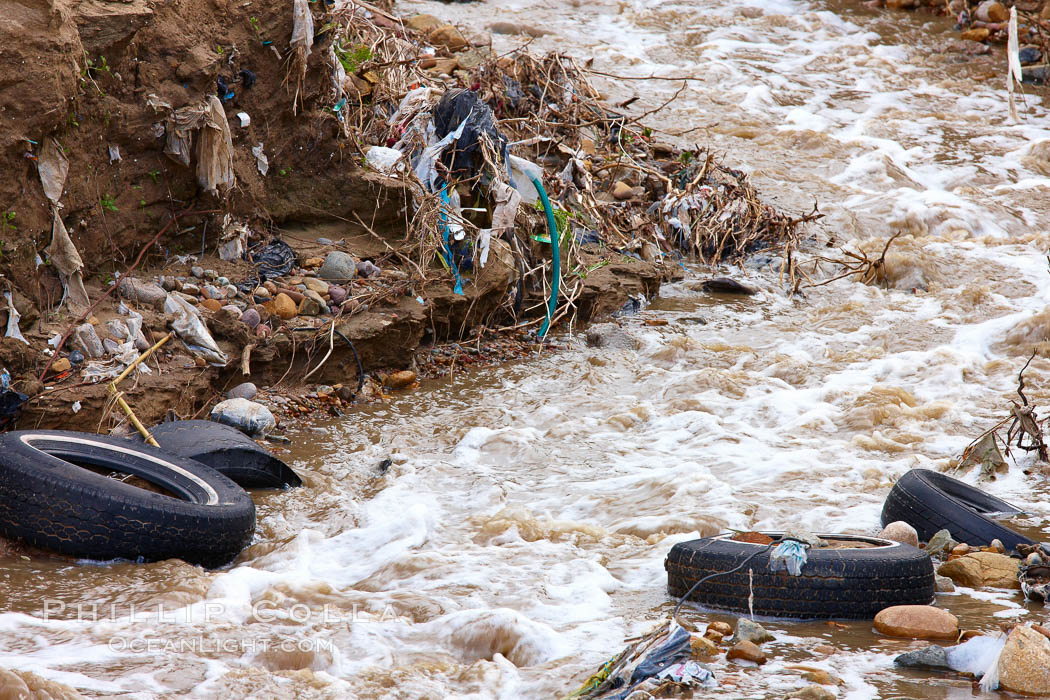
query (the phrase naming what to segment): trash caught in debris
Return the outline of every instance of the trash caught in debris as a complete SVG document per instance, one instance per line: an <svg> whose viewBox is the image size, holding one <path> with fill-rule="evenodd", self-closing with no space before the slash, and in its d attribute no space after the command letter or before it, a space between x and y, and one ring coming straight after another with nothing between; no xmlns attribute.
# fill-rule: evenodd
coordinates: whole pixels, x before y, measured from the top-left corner
<svg viewBox="0 0 1050 700"><path fill-rule="evenodd" d="M1047 446L1041 420L1037 414L1037 407L1030 403L1024 392L1025 388L1024 374L1035 357L1034 352L1018 373L1016 392L1022 402L1011 401L1008 415L969 444L959 459L957 469L959 474L964 474L976 466L980 466L980 476L984 479L994 479L1010 470L1006 457L1011 457L1011 449L1016 448L1026 453L1035 452L1041 463L1050 464L1050 447ZM999 434L1003 427L1007 427L1005 436ZM1005 450L1000 450L1000 442Z"/></svg>
<svg viewBox="0 0 1050 700"><path fill-rule="evenodd" d="M369 166L382 173L387 174L393 174L404 169L401 152L394 149L378 146L373 146L366 152L366 162Z"/></svg>
<svg viewBox="0 0 1050 700"><path fill-rule="evenodd" d="M294 251L287 243L275 237L268 243L262 244L250 249L247 254L250 260L255 266L258 277L241 284L241 288L245 290L256 287L263 282L281 277L288 274L294 265L296 256Z"/></svg>
<svg viewBox="0 0 1050 700"><path fill-rule="evenodd" d="M256 167L261 175L266 176L269 170L269 162L264 150L263 142L260 142L252 148L252 154L256 160Z"/></svg>
<svg viewBox="0 0 1050 700"><path fill-rule="evenodd" d="M229 261L243 259L251 232L246 223L235 221L228 214L224 220L224 225L217 252L220 259Z"/></svg>
<svg viewBox="0 0 1050 700"><path fill-rule="evenodd" d="M174 316L171 326L176 333L190 351L200 355L209 363L219 366L226 366L228 358L217 345L195 308L179 296L173 294L169 294L164 304L164 311Z"/></svg>
<svg viewBox="0 0 1050 700"><path fill-rule="evenodd" d="M16 421L21 411L22 406L28 401L30 397L20 392L10 389L6 389L0 392L0 429L6 429Z"/></svg>
<svg viewBox="0 0 1050 700"><path fill-rule="evenodd" d="M10 291L5 291L4 296L7 303L7 324L4 336L16 339L27 345L29 344L20 330L19 323L21 315L15 307Z"/></svg>
<svg viewBox="0 0 1050 700"><path fill-rule="evenodd" d="M270 433L275 426L275 419L271 412L263 405L243 398L225 399L212 408L210 416L211 420L236 428L252 437L263 437Z"/></svg>
<svg viewBox="0 0 1050 700"><path fill-rule="evenodd" d="M806 545L798 540L786 539L776 546L770 555L769 563L771 572L783 569L793 576L799 576L807 560Z"/></svg>
<svg viewBox="0 0 1050 700"><path fill-rule="evenodd" d="M649 632L635 639L619 654L608 661L579 688L565 696L562 700L623 700L637 690L643 690L649 693L660 693L715 686L715 677L710 668L692 659L694 636L672 619L661 623Z"/></svg>
<svg viewBox="0 0 1050 700"><path fill-rule="evenodd" d="M1025 564L1018 569L1018 580L1025 599L1040 602L1050 602L1050 566L1046 562L1050 560L1045 551L1042 556L1038 552L1034 552L1026 558Z"/></svg>

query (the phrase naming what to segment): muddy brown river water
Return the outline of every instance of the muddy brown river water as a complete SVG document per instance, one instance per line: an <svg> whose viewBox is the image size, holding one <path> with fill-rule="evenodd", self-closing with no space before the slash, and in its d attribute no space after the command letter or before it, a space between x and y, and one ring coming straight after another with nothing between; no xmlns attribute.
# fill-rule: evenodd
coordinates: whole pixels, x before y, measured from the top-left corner
<svg viewBox="0 0 1050 700"><path fill-rule="evenodd" d="M1050 127L1042 93L1029 94L1019 125L1007 117L1004 59L941 50L956 39L947 20L916 14L867 12L858 3L741 1L491 2L466 5L403 1L399 10L429 12L478 29L494 21L526 23L550 32L530 47L595 58L595 69L626 76L690 76L680 100L649 119L655 126L726 153L730 164L749 171L769 201L801 212L816 201L827 217L812 230L811 255L827 242L876 252L899 230L887 261L889 289L845 279L786 297L771 258L724 271L760 289L747 300L714 298L690 289L695 277L665 287L659 300L625 323L639 350L594 350L575 340L570 351L480 373L455 375L298 436L286 455L307 484L296 492L256 494L260 522L255 544L228 570L210 573L176 562L96 565L17 560L0 566L0 667L32 671L95 697L535 698L560 696L670 611L662 559L675 542L732 529L788 529L873 534L892 481L912 467L943 468L1008 409L1021 365L1049 339ZM992 698L963 678L896 670L891 658L923 643L883 638L866 621L835 624L767 621L777 640L764 645L772 660L759 670L717 662L714 698L773 698L805 685L795 665L825 669L843 679L839 698ZM937 598L967 629L994 630L1005 619L1047 621L1048 613L1008 590L960 591ZM1028 511L1015 525L1047 539L1050 487L1028 456L1015 453L1009 473L985 488ZM594 78L611 100L639 95L639 112L661 103L680 82ZM1026 374L1029 399L1050 406L1050 362L1039 356ZM494 36L498 51L525 43L521 37ZM698 622L732 617L691 610ZM669 320L665 327L643 326L651 316Z"/></svg>

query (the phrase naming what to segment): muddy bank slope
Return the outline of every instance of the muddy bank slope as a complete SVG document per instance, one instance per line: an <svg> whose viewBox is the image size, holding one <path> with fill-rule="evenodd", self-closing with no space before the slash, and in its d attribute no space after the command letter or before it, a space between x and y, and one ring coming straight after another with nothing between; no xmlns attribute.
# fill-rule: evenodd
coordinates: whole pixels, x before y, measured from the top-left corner
<svg viewBox="0 0 1050 700"><path fill-rule="evenodd" d="M658 143L651 131L606 108L575 62L560 56L494 56L481 37L471 37L431 16L403 18L369 5L309 6L296 25L292 6L284 3L40 1L6 2L0 15L0 52L12 70L0 82L0 206L3 273L22 340L9 330L0 343L0 361L13 377L13 410L4 415L8 425L106 430L124 422L108 402L105 382L127 364L129 341L140 349L168 334L176 317L168 299L178 297L206 324L220 354L205 353L182 333L121 388L144 422L196 415L239 380L296 387L307 374L311 384L352 386L345 400L360 398L364 375L391 368L420 367L417 349L452 340L515 339L519 350L493 350L494 360L519 355L544 320L553 271L546 219L538 203L518 206L509 228L493 229L494 200L482 171L442 170L460 198L466 243L446 243L444 209L410 169L379 167L365 156L373 146L396 146L417 158L431 136L422 128L444 93L467 87L495 117L499 139L515 142L514 153L541 164L560 230L562 269L554 322L581 323L657 293L661 281L680 274L679 257L691 255L713 262L793 239L800 221L763 205L743 176L698 151L681 151ZM410 111L399 111L402 99L421 86L429 89ZM283 266L265 268L276 241L286 246ZM124 333L135 314L142 316L142 334ZM327 270L330 258L350 263L342 272ZM492 229L485 267L477 258ZM463 273L463 293L455 292L455 272Z"/></svg>

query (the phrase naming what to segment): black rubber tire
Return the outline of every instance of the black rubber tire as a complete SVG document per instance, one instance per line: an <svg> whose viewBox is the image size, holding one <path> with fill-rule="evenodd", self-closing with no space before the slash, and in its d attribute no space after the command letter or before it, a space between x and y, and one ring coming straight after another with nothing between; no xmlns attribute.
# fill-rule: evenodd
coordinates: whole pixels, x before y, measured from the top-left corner
<svg viewBox="0 0 1050 700"><path fill-rule="evenodd" d="M196 460L223 474L242 487L251 488L285 488L302 486L302 479L289 467L236 428L208 420L187 420L162 423L150 429L151 434L162 449L172 454Z"/></svg>
<svg viewBox="0 0 1050 700"><path fill-rule="evenodd" d="M665 559L669 593L678 599L684 596L697 581L712 574L730 571L758 552L740 571L712 578L699 585L688 599L708 608L747 612L749 595L754 592L753 610L756 615L796 619L872 619L880 610L895 605L930 604L935 596L934 570L930 557L914 547L886 540L848 535L823 535L819 537L875 543L878 547L850 549L810 548L800 576L793 576L782 569L773 573L768 565L772 547L730 540L731 534L677 543ZM775 538L782 533L765 533Z"/></svg>
<svg viewBox="0 0 1050 700"><path fill-rule="evenodd" d="M883 526L895 521L904 521L914 527L921 541L928 541L938 530L947 529L955 540L972 545L986 546L994 539L999 539L1009 552L1019 544L1033 544L1032 540L993 520L989 514L1019 514L1021 510L976 488L940 473L922 469L914 469L903 475L896 483L885 500L881 516Z"/></svg>
<svg viewBox="0 0 1050 700"><path fill-rule="evenodd" d="M124 439L75 432L42 430L0 433L0 534L78 558L97 560L157 560L176 558L211 568L230 562L252 539L256 521L255 506L248 494L228 478L193 460L177 457L147 445L136 445ZM134 475L168 490L178 498L157 493L81 468L78 463Z"/></svg>

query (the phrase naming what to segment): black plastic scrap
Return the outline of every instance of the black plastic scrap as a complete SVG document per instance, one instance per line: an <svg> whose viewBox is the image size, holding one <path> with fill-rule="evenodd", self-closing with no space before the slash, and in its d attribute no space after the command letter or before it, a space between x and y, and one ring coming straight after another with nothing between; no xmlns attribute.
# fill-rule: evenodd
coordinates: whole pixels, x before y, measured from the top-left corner
<svg viewBox="0 0 1050 700"><path fill-rule="evenodd" d="M21 410L22 405L30 398L26 395L11 389L7 389L0 393L0 429L5 429L16 420Z"/></svg>
<svg viewBox="0 0 1050 700"><path fill-rule="evenodd" d="M265 281L287 275L295 265L295 251L286 243L278 238L273 238L271 242L259 248L260 244L246 252L245 257L256 265L257 277L244 280L237 285L242 292L249 293Z"/></svg>
<svg viewBox="0 0 1050 700"><path fill-rule="evenodd" d="M441 157L442 162L452 174L462 177L471 177L480 169L482 162L480 139L487 138L498 155L506 162L507 140L497 129L492 109L479 99L476 93L465 89L454 89L445 93L433 111L433 120L436 138L440 139L459 128L462 123L466 122L462 135Z"/></svg>

